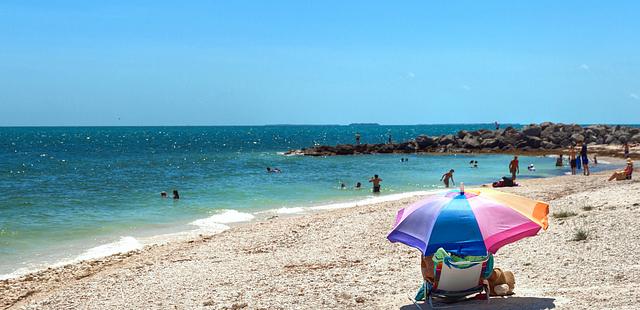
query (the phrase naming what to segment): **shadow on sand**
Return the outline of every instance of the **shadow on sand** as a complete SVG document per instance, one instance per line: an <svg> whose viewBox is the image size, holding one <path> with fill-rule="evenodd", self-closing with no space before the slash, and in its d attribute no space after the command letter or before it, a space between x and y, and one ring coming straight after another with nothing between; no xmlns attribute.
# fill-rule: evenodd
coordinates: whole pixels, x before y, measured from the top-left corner
<svg viewBox="0 0 640 310"><path fill-rule="evenodd" d="M434 306L438 308L455 309L505 309L534 310L551 309L555 308L554 298L522 297L513 296L509 297L495 297L490 299L489 303L481 300L472 300L449 304L438 302L434 302ZM400 307L401 310L414 310L418 309L413 303ZM425 310L430 309L428 303L419 303L420 307Z"/></svg>

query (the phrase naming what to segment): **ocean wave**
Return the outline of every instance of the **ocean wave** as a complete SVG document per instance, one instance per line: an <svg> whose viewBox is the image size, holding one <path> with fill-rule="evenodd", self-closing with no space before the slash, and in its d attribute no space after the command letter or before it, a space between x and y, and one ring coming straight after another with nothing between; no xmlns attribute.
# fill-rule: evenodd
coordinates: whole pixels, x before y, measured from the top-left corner
<svg viewBox="0 0 640 310"><path fill-rule="evenodd" d="M308 209L315 210L330 210L337 209L348 208L367 205L379 203L399 200L412 197L433 194L444 190L432 190L430 191L417 191L386 195L382 196L372 197L356 201L349 202L337 203L325 205L313 206Z"/></svg>
<svg viewBox="0 0 640 310"><path fill-rule="evenodd" d="M223 210L222 212L206 218L195 220L189 224L200 227L212 227L218 226L221 224L226 224L240 222L245 222L253 220L256 217L252 214L248 213L240 212L236 210Z"/></svg>
<svg viewBox="0 0 640 310"><path fill-rule="evenodd" d="M109 256L115 254L121 253L125 253L131 251L140 249L144 246L136 238L129 236L124 236L115 242L109 243L92 248L86 251L80 255L74 260L78 261L87 260Z"/></svg>
<svg viewBox="0 0 640 310"><path fill-rule="evenodd" d="M255 213L258 214L264 214L268 213L275 214L296 214L305 213L307 208L301 207L281 207L283 208L271 209L267 210L258 212Z"/></svg>

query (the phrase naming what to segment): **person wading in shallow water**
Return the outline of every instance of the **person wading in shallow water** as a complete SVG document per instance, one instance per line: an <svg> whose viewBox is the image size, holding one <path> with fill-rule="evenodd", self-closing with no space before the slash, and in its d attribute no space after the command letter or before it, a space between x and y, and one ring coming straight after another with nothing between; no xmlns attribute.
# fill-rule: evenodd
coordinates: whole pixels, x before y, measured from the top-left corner
<svg viewBox="0 0 640 310"><path fill-rule="evenodd" d="M455 183L453 177L454 169L451 169L450 171L442 175L441 180L439 181L443 181L445 185L446 188L450 187L449 186L449 180L451 180L452 184L455 185Z"/></svg>
<svg viewBox="0 0 640 310"><path fill-rule="evenodd" d="M515 181L516 179L516 173L519 174L519 165L518 156L514 156L514 159L510 162L509 166L509 170L512 175L512 180Z"/></svg>
<svg viewBox="0 0 640 310"><path fill-rule="evenodd" d="M377 174L375 176L368 181L371 183L373 183L373 192L375 193L379 193L380 191L380 182L382 181Z"/></svg>

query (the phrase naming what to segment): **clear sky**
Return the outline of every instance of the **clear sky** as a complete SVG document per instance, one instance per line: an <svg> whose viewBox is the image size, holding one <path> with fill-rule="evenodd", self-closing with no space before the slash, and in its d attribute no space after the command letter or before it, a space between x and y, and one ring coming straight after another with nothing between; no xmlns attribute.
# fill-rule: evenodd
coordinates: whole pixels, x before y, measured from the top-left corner
<svg viewBox="0 0 640 310"><path fill-rule="evenodd" d="M354 122L376 122L386 124L513 122L640 123L640 1L301 1L41 1L5 0L0 2L0 126L25 125L226 125L249 124L346 124Z"/></svg>

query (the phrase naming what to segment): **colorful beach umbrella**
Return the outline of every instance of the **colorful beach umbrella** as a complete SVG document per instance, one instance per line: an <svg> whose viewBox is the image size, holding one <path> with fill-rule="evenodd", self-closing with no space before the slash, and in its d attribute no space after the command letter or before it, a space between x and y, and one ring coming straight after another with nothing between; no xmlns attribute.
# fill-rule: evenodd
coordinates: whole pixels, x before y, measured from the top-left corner
<svg viewBox="0 0 640 310"><path fill-rule="evenodd" d="M495 254L498 249L505 245L529 236L535 236L541 228L546 230L548 226L548 204L512 194L481 187L480 189L456 190L430 196L407 207L398 211L394 227L387 237L392 242L400 242L418 249L425 255L431 255L441 247L448 251L458 255L485 255L489 252Z"/></svg>

